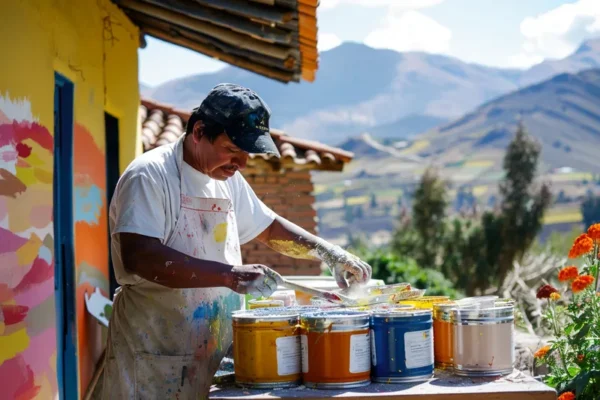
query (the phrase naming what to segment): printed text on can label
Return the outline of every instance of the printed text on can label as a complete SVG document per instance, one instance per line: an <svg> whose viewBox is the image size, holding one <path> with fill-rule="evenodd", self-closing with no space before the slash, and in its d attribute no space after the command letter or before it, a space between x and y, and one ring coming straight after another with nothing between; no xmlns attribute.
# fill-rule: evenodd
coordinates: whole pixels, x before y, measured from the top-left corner
<svg viewBox="0 0 600 400"><path fill-rule="evenodd" d="M371 360L370 347L371 345L369 332L364 334L358 334L350 336L350 362L349 373L361 373L369 371L371 367Z"/></svg>
<svg viewBox="0 0 600 400"><path fill-rule="evenodd" d="M291 375L300 373L301 363L300 340L300 336L289 336L287 337L281 337L276 339L277 361L278 375L280 376Z"/></svg>
<svg viewBox="0 0 600 400"><path fill-rule="evenodd" d="M433 334L432 329L425 330L410 332L406 332L404 336L406 368L410 369L426 367L434 364L434 358L432 334Z"/></svg>

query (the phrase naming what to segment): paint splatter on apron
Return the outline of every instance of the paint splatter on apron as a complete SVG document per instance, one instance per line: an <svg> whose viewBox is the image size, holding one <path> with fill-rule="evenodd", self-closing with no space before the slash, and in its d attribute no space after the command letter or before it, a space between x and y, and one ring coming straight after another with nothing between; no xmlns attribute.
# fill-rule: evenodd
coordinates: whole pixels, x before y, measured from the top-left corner
<svg viewBox="0 0 600 400"><path fill-rule="evenodd" d="M125 285L115 297L113 318L109 328L106 364L103 386L103 399L207 399L213 377L232 343L231 313L241 308L243 297L226 288L196 289L171 289L143 279L139 284ZM196 258L205 259L238 265L242 263L236 220L232 203L229 199L210 199L186 196L182 190L180 211L176 226L165 245ZM181 182L182 149L176 147L177 162ZM190 279L202 279L202 274L199 270ZM184 141L180 140L177 146L182 147ZM168 263L163 267L168 271Z"/></svg>

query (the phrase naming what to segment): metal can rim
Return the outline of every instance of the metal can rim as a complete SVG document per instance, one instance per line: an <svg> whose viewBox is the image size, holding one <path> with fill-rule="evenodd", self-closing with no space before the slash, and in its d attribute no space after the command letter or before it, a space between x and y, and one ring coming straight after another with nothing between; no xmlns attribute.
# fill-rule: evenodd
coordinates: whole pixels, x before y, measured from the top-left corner
<svg viewBox="0 0 600 400"><path fill-rule="evenodd" d="M372 313L372 317L377 318L396 319L400 319L413 317L428 316L432 316L432 310L426 309L417 309L403 310L385 310L374 312Z"/></svg>
<svg viewBox="0 0 600 400"><path fill-rule="evenodd" d="M300 316L300 320L303 327L308 327L309 330L347 331L368 329L370 324L370 315L368 312L354 311L332 311L321 311L303 314Z"/></svg>
<svg viewBox="0 0 600 400"><path fill-rule="evenodd" d="M288 321L291 323L298 323L300 318L300 313L292 311L288 312L270 312L276 308L258 308L260 309L249 310L245 310L242 312L233 313L232 318L233 322L245 324L247 323L270 322L279 322Z"/></svg>

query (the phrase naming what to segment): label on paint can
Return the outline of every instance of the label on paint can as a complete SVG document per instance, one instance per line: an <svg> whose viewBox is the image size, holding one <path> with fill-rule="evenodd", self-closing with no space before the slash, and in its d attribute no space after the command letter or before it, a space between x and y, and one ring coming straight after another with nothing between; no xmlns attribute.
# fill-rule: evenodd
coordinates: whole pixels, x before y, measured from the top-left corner
<svg viewBox="0 0 600 400"><path fill-rule="evenodd" d="M427 330L410 332L406 332L404 336L405 348L405 358L406 368L410 369L426 367L434 364L433 334L432 329Z"/></svg>
<svg viewBox="0 0 600 400"><path fill-rule="evenodd" d="M300 344L300 340L299 336L290 336L286 337L280 337L276 339L277 362L278 374L280 376L291 375L300 373L301 359Z"/></svg>
<svg viewBox="0 0 600 400"><path fill-rule="evenodd" d="M304 373L308 373L309 366L308 355L308 340L307 335L301 335L301 343L302 365L302 372Z"/></svg>
<svg viewBox="0 0 600 400"><path fill-rule="evenodd" d="M350 362L349 373L361 373L369 371L371 367L370 364L371 361L370 350L371 345L370 340L369 333L353 335L350 338Z"/></svg>
<svg viewBox="0 0 600 400"><path fill-rule="evenodd" d="M377 364L376 350L375 343L375 335L373 330L370 331L371 339L371 358L372 366L376 366Z"/></svg>

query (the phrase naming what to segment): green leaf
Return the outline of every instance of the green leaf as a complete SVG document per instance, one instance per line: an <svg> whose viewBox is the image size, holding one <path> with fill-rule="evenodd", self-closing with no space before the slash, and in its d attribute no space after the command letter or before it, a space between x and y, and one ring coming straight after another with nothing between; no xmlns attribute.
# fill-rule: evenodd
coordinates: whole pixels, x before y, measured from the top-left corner
<svg viewBox="0 0 600 400"><path fill-rule="evenodd" d="M568 371L571 376L575 376L579 374L581 370L581 369L578 365L574 364L570 364L567 369L568 369Z"/></svg>
<svg viewBox="0 0 600 400"><path fill-rule="evenodd" d="M583 393L589 381L590 377L590 372L583 372L574 379L575 388L575 392L578 393Z"/></svg>
<svg viewBox="0 0 600 400"><path fill-rule="evenodd" d="M586 336L589 332L591 327L591 325L587 324L583 326L583 327L575 336L575 340L580 340Z"/></svg>
<svg viewBox="0 0 600 400"><path fill-rule="evenodd" d="M573 329L573 325L569 324L565 329L565 333L568 337L570 335Z"/></svg>

